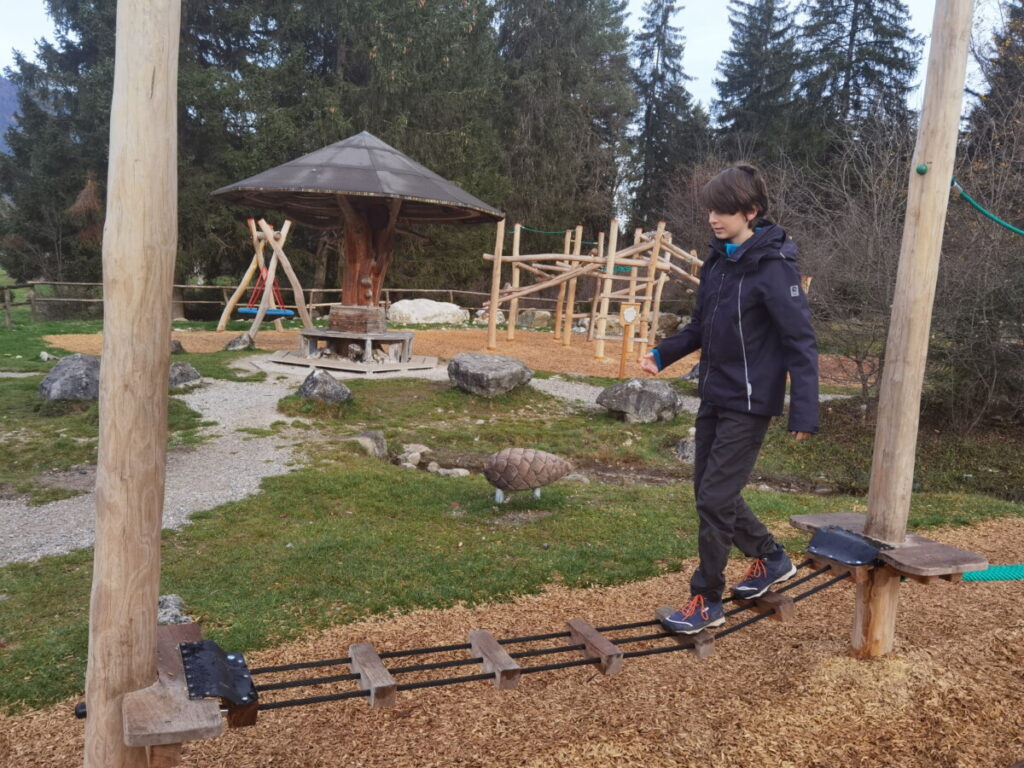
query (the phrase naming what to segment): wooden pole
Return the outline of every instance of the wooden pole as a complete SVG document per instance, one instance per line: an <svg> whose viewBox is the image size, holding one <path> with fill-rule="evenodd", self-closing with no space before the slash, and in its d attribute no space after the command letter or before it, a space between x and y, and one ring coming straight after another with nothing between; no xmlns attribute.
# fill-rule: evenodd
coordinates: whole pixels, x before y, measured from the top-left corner
<svg viewBox="0 0 1024 768"><path fill-rule="evenodd" d="M944 225L954 161L965 78L967 52L972 20L972 0L938 0L935 9L923 109L909 177L907 209L880 395L868 501L866 535L891 545L903 543L911 495L921 394ZM858 585L851 649L856 657L867 658L885 654L893 650L899 578L888 575L885 569L873 569L868 580ZM919 165L927 170L922 175L915 170Z"/></svg>
<svg viewBox="0 0 1024 768"><path fill-rule="evenodd" d="M492 274L491 295L488 310L488 335L487 350L492 351L497 350L497 313L499 309L499 301L501 270L505 225L505 220L501 219L497 224L496 239Z"/></svg>
<svg viewBox="0 0 1024 768"><path fill-rule="evenodd" d="M628 287L628 303L635 303L636 297L638 272L638 268L634 266L630 271ZM623 332L623 343L627 354L632 354L633 350L633 340L632 333L627 334ZM642 229L638 227L634 232L634 247L640 246L642 238Z"/></svg>
<svg viewBox="0 0 1024 768"><path fill-rule="evenodd" d="M597 320L595 358L601 360L605 359L605 339L607 328L607 319L609 308L609 296L612 290L616 258L616 252L619 224L617 219L613 219L610 224L607 259L601 293L599 315Z"/></svg>
<svg viewBox="0 0 1024 768"><path fill-rule="evenodd" d="M559 292L556 300L555 315L553 326L553 338L560 341L563 312L563 306L565 297L566 289L564 281L559 287ZM567 257L570 254L573 232L572 230L565 230L563 249L563 255ZM569 265L567 261L556 262L556 265L561 264Z"/></svg>
<svg viewBox="0 0 1024 768"><path fill-rule="evenodd" d="M507 322L507 328L506 341L514 341L518 312L518 298L514 298L510 301ZM521 223L515 223L514 228L512 250L513 257L518 257L520 253ZM512 268L512 279L511 284L513 293L519 288L520 282L520 268L518 264L513 263Z"/></svg>
<svg viewBox="0 0 1024 768"><path fill-rule="evenodd" d="M156 680L156 624L167 432L170 307L177 239L176 82L181 15L180 0L153 0L143 3L120 0L117 9L115 65L111 118L106 214L103 243L104 331L99 400L99 446L96 488L96 538L89 624L84 765L88 768L144 768L147 764L146 748L125 746L121 702L125 693L149 686Z"/></svg>
<svg viewBox="0 0 1024 768"><path fill-rule="evenodd" d="M13 329L11 314L11 298L10 289L6 287L3 290L4 311L7 330L11 330Z"/></svg>
<svg viewBox="0 0 1024 768"><path fill-rule="evenodd" d="M571 339L573 323L575 315L575 300L578 277L573 277L568 284L568 293L566 299L565 322L562 340L562 345L568 347L571 343ZM582 244L583 229L582 225L578 225L575 230L575 243L573 251L574 258L578 258L581 254ZM578 267L578 262L574 262L574 266Z"/></svg>
<svg viewBox="0 0 1024 768"><path fill-rule="evenodd" d="M659 260L661 256L661 246L666 226L664 221L659 221L655 237L649 257L649 263L644 292L644 297L640 317L640 325L638 358L642 358L645 353L648 340L648 332L650 321L650 315L655 281L657 280L657 269Z"/></svg>
<svg viewBox="0 0 1024 768"><path fill-rule="evenodd" d="M600 303L600 295L603 284L603 279L599 276L595 275L593 281L594 287L589 320L587 331L587 340L589 341L594 339L596 332L596 321ZM598 236L598 242L596 255L599 257L605 257L605 232L600 232Z"/></svg>

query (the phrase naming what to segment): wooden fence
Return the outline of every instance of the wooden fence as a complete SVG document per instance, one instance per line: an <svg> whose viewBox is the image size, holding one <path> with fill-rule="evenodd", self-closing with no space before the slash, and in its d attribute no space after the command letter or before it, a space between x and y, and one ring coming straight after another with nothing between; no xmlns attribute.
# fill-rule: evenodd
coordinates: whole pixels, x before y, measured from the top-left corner
<svg viewBox="0 0 1024 768"><path fill-rule="evenodd" d="M103 304L102 283L47 281L40 281L2 286L3 309L7 330L12 329L11 308L29 306L32 321L37 320L40 307L47 304ZM489 296L486 292L452 289L422 289L384 288L382 292L382 304L388 308L393 302L393 297L406 298L411 296L426 297L441 297L451 303L456 303L456 297L467 302L461 305L471 310L480 309ZM173 286L175 295L174 306L181 309L183 305L213 305L224 306L238 286L206 285L177 285ZM325 301L327 297L335 294L340 301L341 288L303 289L307 307L314 308L328 307L335 302ZM61 293L64 288L83 289L95 289L95 296L75 296L47 295L51 293ZM214 292L220 294L214 298L185 298L185 291L193 294ZM536 307L556 304L556 298L535 297ZM13 293L19 290L27 291L27 300L15 301ZM296 309L293 304L285 304L283 308ZM50 287L50 291L40 291L40 287ZM284 296L293 292L283 289Z"/></svg>

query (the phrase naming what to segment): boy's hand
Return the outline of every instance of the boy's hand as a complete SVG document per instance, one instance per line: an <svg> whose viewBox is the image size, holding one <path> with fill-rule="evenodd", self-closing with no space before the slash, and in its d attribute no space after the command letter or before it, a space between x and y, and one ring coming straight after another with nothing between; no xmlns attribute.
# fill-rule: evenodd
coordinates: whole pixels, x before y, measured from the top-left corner
<svg viewBox="0 0 1024 768"><path fill-rule="evenodd" d="M791 431L790 433L793 437L796 442L799 442L807 439L811 437L813 433L796 431Z"/></svg>
<svg viewBox="0 0 1024 768"><path fill-rule="evenodd" d="M652 375L657 375L659 371L652 352L647 352L640 361L640 366L641 370Z"/></svg>

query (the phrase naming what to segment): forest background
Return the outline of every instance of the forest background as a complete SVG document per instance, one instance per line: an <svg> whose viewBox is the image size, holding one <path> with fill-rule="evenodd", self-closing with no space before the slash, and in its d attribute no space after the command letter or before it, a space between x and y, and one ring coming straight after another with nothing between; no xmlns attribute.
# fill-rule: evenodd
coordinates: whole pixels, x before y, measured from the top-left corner
<svg viewBox="0 0 1024 768"><path fill-rule="evenodd" d="M801 272L815 277L810 295L823 347L853 358L869 400L877 388L898 255L917 116L907 101L919 78L922 40L909 29L907 6L898 0L730 0L731 43L719 60L716 96L707 110L692 97L682 64L686 33L675 24L676 2L648 0L635 35L625 25L625 3L614 0L318 0L308 2L183 0L179 85L179 230L178 281L234 283L252 258L244 218L261 212L277 222L279 213L241 210L209 197L212 190L365 130L535 230L554 231L582 223L590 241L617 215L627 231L665 221L679 244L702 251L710 235L695 194L711 174L736 161L763 166L772 187L771 218L780 222L801 246ZM116 1L46 0L58 33L5 73L17 89L17 119L4 136L10 154L0 155L0 265L15 279L99 280ZM949 210L926 384L926 408L962 428L1024 422L1024 240L955 200ZM1003 0L994 34L979 36L973 49L981 85L966 94L956 178L978 201L1010 223L1024 222L1024 0ZM489 269L480 255L494 246L488 227L435 227L401 240L388 286L482 289ZM288 252L307 287L338 286L337 233L297 228ZM558 250L547 235L530 235L522 245L526 252ZM687 312L693 299L681 289L668 297L671 309Z"/></svg>

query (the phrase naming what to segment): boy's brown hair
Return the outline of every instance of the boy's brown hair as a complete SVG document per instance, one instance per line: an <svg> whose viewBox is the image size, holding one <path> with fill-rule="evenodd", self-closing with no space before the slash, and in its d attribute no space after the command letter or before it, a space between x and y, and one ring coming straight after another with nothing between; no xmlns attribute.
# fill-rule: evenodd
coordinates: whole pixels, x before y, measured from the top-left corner
<svg viewBox="0 0 1024 768"><path fill-rule="evenodd" d="M702 208L722 214L746 213L752 210L757 210L757 215L751 223L751 227L766 216L768 207L767 185L761 172L752 165L738 164L719 173L703 186L700 192L699 198Z"/></svg>

